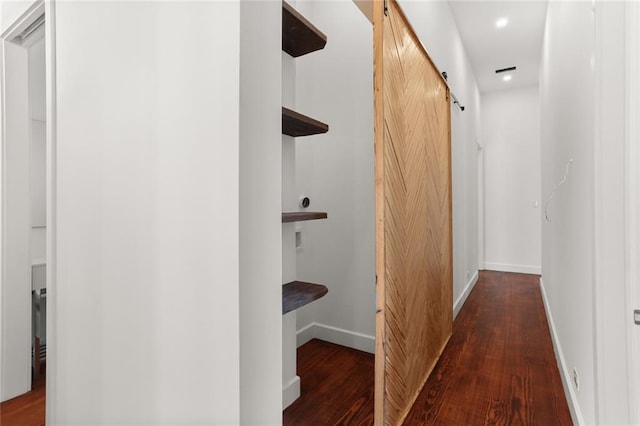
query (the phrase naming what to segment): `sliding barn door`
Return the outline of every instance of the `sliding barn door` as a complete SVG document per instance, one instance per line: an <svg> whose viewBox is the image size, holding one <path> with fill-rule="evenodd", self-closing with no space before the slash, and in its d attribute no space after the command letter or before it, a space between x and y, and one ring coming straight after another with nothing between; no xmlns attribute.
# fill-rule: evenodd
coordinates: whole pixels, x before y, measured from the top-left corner
<svg viewBox="0 0 640 426"><path fill-rule="evenodd" d="M450 130L450 106L448 89L396 2L389 0L386 9L382 1L374 1L375 159L376 175L376 250L377 294L376 339L376 425L401 425L452 333L452 232Z"/></svg>

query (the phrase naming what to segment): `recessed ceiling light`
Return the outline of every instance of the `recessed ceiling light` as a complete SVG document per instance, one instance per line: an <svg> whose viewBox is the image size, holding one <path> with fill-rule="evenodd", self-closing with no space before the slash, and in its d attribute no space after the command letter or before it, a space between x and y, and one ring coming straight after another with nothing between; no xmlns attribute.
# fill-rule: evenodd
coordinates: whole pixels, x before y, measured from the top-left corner
<svg viewBox="0 0 640 426"><path fill-rule="evenodd" d="M504 17L499 19L496 22L496 27L499 28L504 28L508 23L508 18Z"/></svg>
<svg viewBox="0 0 640 426"><path fill-rule="evenodd" d="M506 75L504 76L503 77L503 81L509 81L513 78L512 77L511 75Z"/></svg>

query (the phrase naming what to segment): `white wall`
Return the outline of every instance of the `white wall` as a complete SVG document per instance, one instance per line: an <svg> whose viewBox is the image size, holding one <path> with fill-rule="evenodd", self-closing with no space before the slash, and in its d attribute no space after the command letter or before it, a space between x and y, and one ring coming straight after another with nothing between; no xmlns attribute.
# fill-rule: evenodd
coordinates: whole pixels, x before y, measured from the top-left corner
<svg viewBox="0 0 640 426"><path fill-rule="evenodd" d="M2 171L0 175L3 206L1 210L2 239L0 307L2 311L0 327L1 334L0 345L0 400L4 401L31 389L31 262L29 249L31 225L29 186L30 143L29 136L30 120L28 98L28 50L9 42L4 42L2 50L3 65L2 70L2 107L9 107L3 112L2 147Z"/></svg>
<svg viewBox="0 0 640 426"><path fill-rule="evenodd" d="M333 2L315 1L299 1L297 7L312 22L328 36L328 42L324 49L296 59L296 105L299 111L327 123L330 127L327 134L298 138L296 149L296 195L311 197L310 210L328 211L328 220L301 223L303 248L297 255L297 275L300 280L320 283L328 286L328 295L298 311L298 330L317 322L325 339L372 352L374 348L375 322L375 264L373 118L373 68L372 25L351 0Z"/></svg>
<svg viewBox="0 0 640 426"><path fill-rule="evenodd" d="M505 90L483 93L481 102L483 115L482 132L484 163L484 269L512 272L540 274L541 257L540 162L540 112L539 89L537 85L525 88Z"/></svg>
<svg viewBox="0 0 640 426"><path fill-rule="evenodd" d="M281 27L282 7L280 1L241 2L240 29L240 188L239 222L240 276L240 424L280 424L282 419L282 396L278 390L281 382L282 358L282 309L281 194L281 109L282 103L281 72ZM215 320L222 321L222 315Z"/></svg>
<svg viewBox="0 0 640 426"><path fill-rule="evenodd" d="M26 12L34 7L40 1L28 0L14 0L10 1L4 1L0 2L0 34L4 33L8 28Z"/></svg>
<svg viewBox="0 0 640 426"><path fill-rule="evenodd" d="M158 423L239 424L241 404L254 398L239 386L247 383L239 369L248 362L239 335L248 305L240 297L249 285L277 285L277 271L267 270L266 282L256 283L253 275L238 274L245 257L257 255L246 244L259 243L238 232L240 224L255 220L258 227L274 220L274 206L266 206L264 223L252 215L240 216L239 185L255 191L255 181L248 182L246 148L256 144L253 133L243 133L241 141L248 144L239 151L239 126L251 114L240 107L239 92L241 53L241 4L230 2L177 3L99 2L83 3L58 2L55 9L57 116L56 246L55 298L56 340L55 382L47 387L56 397L50 424L145 424ZM277 354L279 327L273 328L273 310L265 308L264 327L251 333L269 333L277 350L266 346L268 360ZM265 177L269 196L278 181L270 172ZM271 249L272 231L257 230ZM262 294L271 302L275 288ZM266 101L259 106L275 115ZM260 378L265 381L278 372L277 364L274 372Z"/></svg>
<svg viewBox="0 0 640 426"><path fill-rule="evenodd" d="M631 312L625 315L624 258L624 121L624 4L598 3L593 9L591 3L571 2L549 2L541 71L542 143L542 197L546 197L562 179L567 161L574 159L566 183L558 189L548 208L550 221L544 220L542 228L542 277L548 314L568 398L576 422L587 424L630 424L628 349L625 335ZM580 377L579 389L571 382L574 367Z"/></svg>
<svg viewBox="0 0 640 426"><path fill-rule="evenodd" d="M454 315L458 312L472 287L477 280L479 240L478 211L478 143L482 144L480 122L481 113L480 95L475 78L448 3L439 1L427 2L401 1L400 3L406 15L430 56L440 71L446 71L448 75L448 83L452 91L465 108L464 113L452 105L451 123L452 151L454 281L453 291Z"/></svg>
<svg viewBox="0 0 640 426"><path fill-rule="evenodd" d="M46 140L46 108L45 96L46 92L45 83L45 49L44 36L29 48L29 100L31 124L31 149L30 153L31 159L30 184L31 202L31 241L30 250L32 262L41 264L46 258Z"/></svg>
<svg viewBox="0 0 640 426"><path fill-rule="evenodd" d="M625 107L625 98L631 83L625 80L626 67L625 48L625 25L628 6L622 2L596 3L596 41L595 54L596 84L595 179L594 197L595 211L595 261L594 265L595 291L597 384L597 421L602 424L623 424L632 422L631 407L637 408L637 401L632 398L631 364L632 360L630 350L631 340L627 341L627 329L632 326L632 311L628 308L625 281L625 241L631 230L625 225L625 210L628 206L625 199ZM637 118L629 118L635 123Z"/></svg>
<svg viewBox="0 0 640 426"><path fill-rule="evenodd" d="M640 3L632 3L625 5L625 56L626 64L625 75L626 93L627 99L625 115L626 142L625 185L626 216L625 220L627 232L625 250L626 275L627 289L627 306L626 313L630 314L636 309L640 308L640 137L638 122L633 119L640 111L640 81L635 77L640 70ZM632 355L628 360L629 376L632 381L630 400L631 421L640 424L640 328L627 319L628 338L632 348Z"/></svg>
<svg viewBox="0 0 640 426"><path fill-rule="evenodd" d="M555 326L566 366L565 376L569 376L571 369L576 368L580 377L580 391L574 393L583 420L590 424L595 423L594 333L592 327L594 322L593 305L593 249L594 228L593 208L594 120L595 80L592 62L594 55L594 17L589 3L560 3L550 2L548 10L541 69L542 196L547 199L553 187L562 180L568 160L574 159L567 182L558 190L548 208L551 223L545 220L542 226L542 278L551 316Z"/></svg>
<svg viewBox="0 0 640 426"><path fill-rule="evenodd" d="M325 284L329 287L328 296L298 311L299 344L314 336L372 352L375 330L375 260L373 148L372 26L352 2L306 2L298 2L298 8L329 37L325 50L297 59L296 103L301 111L328 123L330 127L329 134L299 140L296 147L296 183L298 194L311 196L311 209L326 210L330 216L326 222L303 224L303 251L298 254L298 278ZM418 35L441 71L448 71L450 87L466 108L464 112L452 107L452 136L454 239L454 304L457 313L477 278L478 262L478 225L477 144L480 140L480 95L468 60L447 2L402 2L402 6Z"/></svg>

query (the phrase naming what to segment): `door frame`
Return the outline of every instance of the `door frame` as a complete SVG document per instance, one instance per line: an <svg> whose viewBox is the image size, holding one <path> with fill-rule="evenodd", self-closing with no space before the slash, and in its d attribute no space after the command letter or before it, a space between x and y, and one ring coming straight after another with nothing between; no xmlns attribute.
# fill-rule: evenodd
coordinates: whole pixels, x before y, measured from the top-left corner
<svg viewBox="0 0 640 426"><path fill-rule="evenodd" d="M640 22L640 9L632 2L625 3L595 3L593 7L595 23L594 73L595 77L594 213L595 225L594 243L593 324L594 333L595 419L599 424L626 423L637 423L640 376L637 365L640 355L639 328L633 324L633 310L639 308L638 267L637 262L639 237L637 216L640 212L640 200L637 195L640 185L638 162L640 158L637 145L639 130L633 119L640 111L640 90L634 79L639 69L640 59L636 51L640 47L637 26Z"/></svg>
<svg viewBox="0 0 640 426"><path fill-rule="evenodd" d="M20 255L21 273L30 279L24 284L29 290L19 294L16 301L7 278L7 262L6 257L12 243L7 241L8 222L12 220L7 215L7 165L9 161L6 155L6 149L14 140L14 130L18 129L20 134L24 137L24 120L29 120L29 108L24 107L24 97L28 98L28 84L21 84L21 92L7 96L7 77L11 72L28 70L28 49L32 43L15 40L21 33L38 19L44 15L47 21L44 30L46 57L45 61L46 87L46 144L47 158L46 162L47 198L47 288L48 297L47 322L48 326L47 363L47 407L51 406L52 387L56 384L52 379L55 375L55 320L56 316L55 289L55 144L55 76L54 25L54 1L34 0L7 28L0 36L0 98L1 102L0 119L0 143L3 155L0 164L0 303L4 306L16 304L21 312L11 317L11 329L16 327L28 330L29 343L31 339L31 287L30 280L31 264L29 251ZM20 385L7 390L6 374L0 374L0 396L3 400L31 390L31 343L20 349L27 361L28 368L23 365L15 366L12 360L6 357L9 344L8 328L9 318L3 308L3 314L0 318L0 373L13 368L19 368ZM19 110L17 124L13 108L23 102L23 106ZM28 222L27 238L30 231L30 215L28 215ZM22 248L31 246L28 240ZM29 174L29 164L25 164L26 170ZM9 57L8 52L18 53ZM47 408L47 419L51 411Z"/></svg>
<svg viewBox="0 0 640 426"><path fill-rule="evenodd" d="M627 327L629 383L629 395L630 421L634 424L640 423L640 327L634 324L633 311L640 308L640 148L640 127L636 120L640 113L640 85L637 80L637 76L640 71L640 4L628 1L625 5L625 83L626 88L625 95L625 220L625 273L626 307L628 315Z"/></svg>
<svg viewBox="0 0 640 426"><path fill-rule="evenodd" d="M485 204L484 200L485 194L485 175L484 171L485 167L485 156L484 147L479 136L475 136L475 142L477 154L477 192L478 232L478 270L485 270Z"/></svg>

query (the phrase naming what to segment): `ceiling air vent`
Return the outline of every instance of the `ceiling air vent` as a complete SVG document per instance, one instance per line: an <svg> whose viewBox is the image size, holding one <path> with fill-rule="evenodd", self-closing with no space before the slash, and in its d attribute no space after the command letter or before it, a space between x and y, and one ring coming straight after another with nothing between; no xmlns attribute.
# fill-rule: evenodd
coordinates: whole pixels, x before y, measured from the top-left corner
<svg viewBox="0 0 640 426"><path fill-rule="evenodd" d="M497 74L511 71L515 71L516 70L516 66L511 66L513 67L502 68L504 69L499 69L495 70L496 75Z"/></svg>

